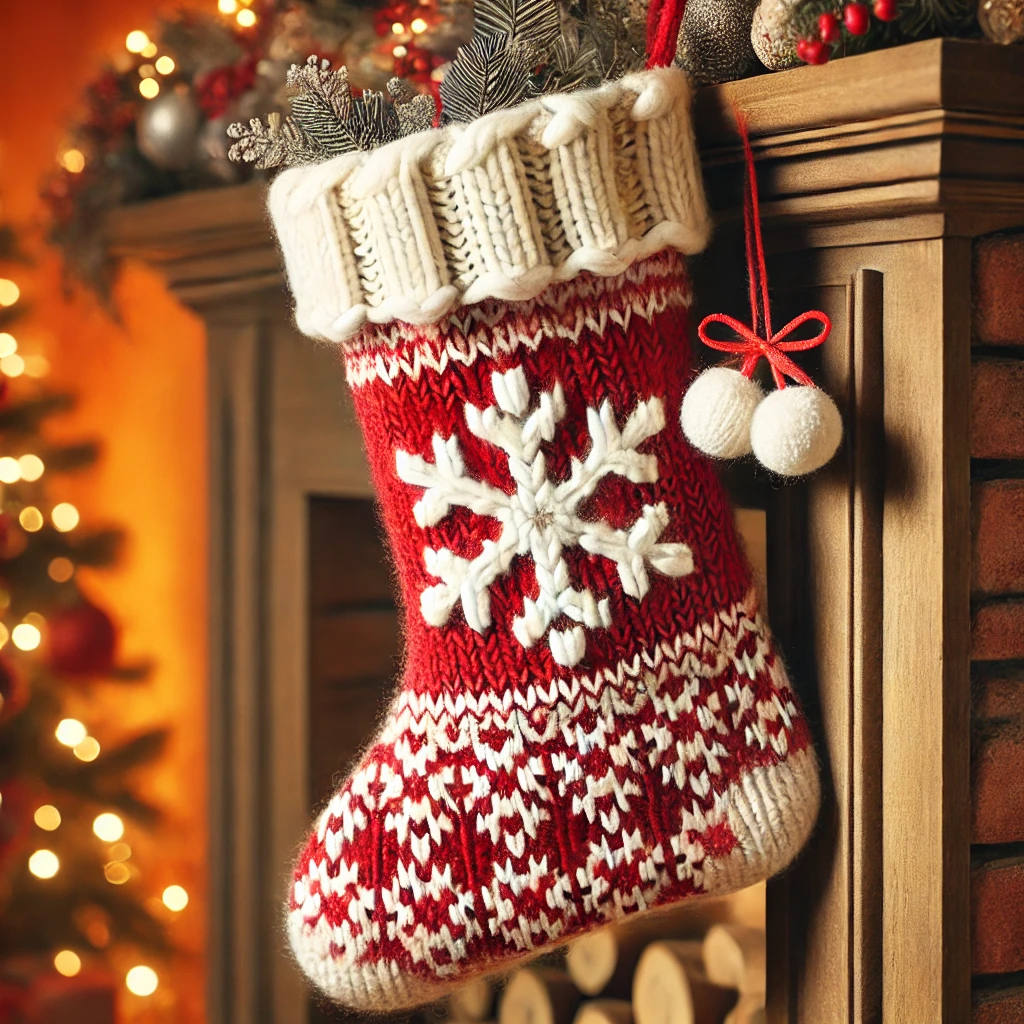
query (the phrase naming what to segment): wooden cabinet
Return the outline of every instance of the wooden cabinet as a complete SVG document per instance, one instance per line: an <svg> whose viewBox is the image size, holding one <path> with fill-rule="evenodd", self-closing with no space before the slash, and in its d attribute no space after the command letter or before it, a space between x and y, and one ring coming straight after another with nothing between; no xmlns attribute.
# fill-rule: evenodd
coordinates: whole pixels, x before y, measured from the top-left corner
<svg viewBox="0 0 1024 1024"><path fill-rule="evenodd" d="M742 164L729 106L735 102L747 115L759 171L776 317L815 306L828 312L836 326L814 369L843 410L847 442L834 463L810 481L783 487L741 465L726 472L738 501L767 509L771 617L816 727L827 797L816 835L795 869L769 886L769 1019L776 1024L959 1024L971 1018L970 871L972 253L978 236L1024 224L1024 49L938 40L701 91L696 104L707 185L721 227L710 250L693 262L701 312L744 313L745 283L738 227ZM171 285L208 323L215 658L211 668L215 771L210 1024L301 1024L305 1004L299 977L277 950L283 872L307 819L309 718L308 502L311 495L364 498L371 494L336 355L295 335L257 185L173 198L124 212L110 226L115 248L163 266Z"/></svg>

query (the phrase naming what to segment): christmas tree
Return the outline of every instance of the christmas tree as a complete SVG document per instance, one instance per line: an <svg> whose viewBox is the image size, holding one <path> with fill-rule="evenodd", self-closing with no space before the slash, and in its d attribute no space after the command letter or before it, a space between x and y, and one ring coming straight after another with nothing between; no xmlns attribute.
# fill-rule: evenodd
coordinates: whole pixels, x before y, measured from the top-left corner
<svg viewBox="0 0 1024 1024"><path fill-rule="evenodd" d="M61 497L61 475L84 470L98 457L94 443L55 443L48 439L49 418L70 407L70 398L47 389L45 358L20 352L15 334L23 307L17 281L27 270L13 231L0 228L0 1021L31 1020L40 985L72 988L89 976L116 977L138 996L148 996L159 984L159 964L170 949L163 922L188 901L184 890L172 885L161 897L146 888L144 868L131 844L156 822L159 812L138 792L138 770L159 756L167 736L157 729L112 742L89 731L86 696L94 685L141 685L147 676L145 665L125 665L117 659L117 625L89 599L78 572L111 565L117 553L119 533L79 526L79 512Z"/></svg>

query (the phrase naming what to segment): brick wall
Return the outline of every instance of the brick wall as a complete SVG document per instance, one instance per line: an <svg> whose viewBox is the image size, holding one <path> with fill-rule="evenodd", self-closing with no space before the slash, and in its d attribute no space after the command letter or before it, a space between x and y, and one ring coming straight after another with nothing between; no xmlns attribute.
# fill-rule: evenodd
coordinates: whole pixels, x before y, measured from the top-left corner
<svg viewBox="0 0 1024 1024"><path fill-rule="evenodd" d="M981 239L975 247L972 391L972 913L973 1024L1007 1024L1024 1021L1024 232Z"/></svg>

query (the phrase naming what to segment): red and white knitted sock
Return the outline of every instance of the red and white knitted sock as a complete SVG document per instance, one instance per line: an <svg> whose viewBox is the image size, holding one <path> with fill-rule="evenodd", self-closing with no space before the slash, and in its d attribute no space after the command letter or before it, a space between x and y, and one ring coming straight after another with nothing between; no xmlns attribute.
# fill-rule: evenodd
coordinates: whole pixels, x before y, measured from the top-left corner
<svg viewBox="0 0 1024 1024"><path fill-rule="evenodd" d="M801 848L817 814L818 780L807 728L756 602L727 501L708 461L688 444L679 427L680 398L691 373L685 326L692 295L681 253L702 248L708 228L681 73L659 69L589 93L550 98L384 148L281 175L270 200L303 330L342 345L406 607L406 670L384 728L320 816L296 867L288 918L292 947L305 972L328 996L351 1006L382 1009L427 1002L475 973L502 968L583 931L645 909L748 885L783 868Z"/></svg>

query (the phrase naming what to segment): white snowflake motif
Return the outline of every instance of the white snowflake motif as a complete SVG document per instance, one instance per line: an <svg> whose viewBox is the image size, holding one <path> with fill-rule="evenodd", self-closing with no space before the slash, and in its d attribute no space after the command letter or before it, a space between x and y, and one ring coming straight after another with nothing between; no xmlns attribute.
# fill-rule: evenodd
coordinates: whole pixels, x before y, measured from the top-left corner
<svg viewBox="0 0 1024 1024"><path fill-rule="evenodd" d="M534 562L538 597L524 597L524 613L513 621L513 634L525 649L546 635L556 663L570 668L583 660L586 644L584 628L606 628L612 623L609 602L572 586L563 552L574 546L616 562L624 593L640 601L649 591L648 566L674 578L693 572L692 552L685 543L658 543L670 517L665 504L644 505L636 522L627 530L580 518L577 511L606 475L616 474L636 483L654 483L658 478L657 458L636 449L664 428L663 404L656 396L639 403L620 431L610 401L586 412L591 447L583 461L573 458L568 479L561 483L549 479L541 443L554 440L556 426L567 413L562 385L540 394L537 407L531 411L530 394L522 368L491 375L496 405L482 410L467 404L464 415L470 432L504 452L516 490L511 494L467 475L457 437L432 437L434 463L404 451L396 452L397 474L402 481L425 489L413 509L416 522L423 528L437 525L453 507L465 507L478 515L496 518L501 527L497 540L484 540L480 554L467 560L446 548L424 550L426 569L442 582L423 591L420 605L426 622L442 627L460 600L467 624L481 634L491 626L490 586L508 572L514 558L528 554ZM565 630L549 629L561 615L577 624Z"/></svg>

